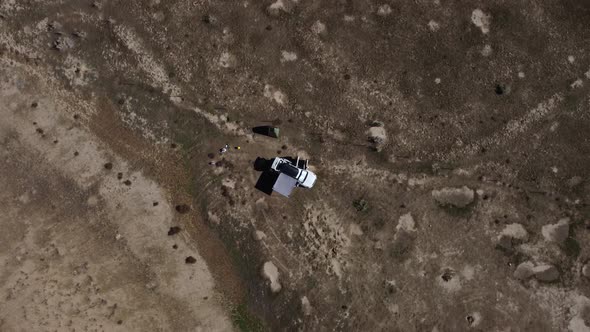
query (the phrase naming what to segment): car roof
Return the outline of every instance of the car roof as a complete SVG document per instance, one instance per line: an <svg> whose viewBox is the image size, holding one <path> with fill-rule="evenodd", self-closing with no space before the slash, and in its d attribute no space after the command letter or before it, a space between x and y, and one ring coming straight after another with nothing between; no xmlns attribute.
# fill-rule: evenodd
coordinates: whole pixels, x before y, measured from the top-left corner
<svg viewBox="0 0 590 332"><path fill-rule="evenodd" d="M294 166L288 163L281 163L281 164L277 166L277 168L280 172L292 177L295 178L298 176L300 170Z"/></svg>

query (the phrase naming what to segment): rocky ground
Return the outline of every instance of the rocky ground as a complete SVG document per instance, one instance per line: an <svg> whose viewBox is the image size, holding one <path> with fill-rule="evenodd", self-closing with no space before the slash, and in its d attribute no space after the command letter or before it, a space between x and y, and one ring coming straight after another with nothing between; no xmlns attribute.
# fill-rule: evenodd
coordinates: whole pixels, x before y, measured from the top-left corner
<svg viewBox="0 0 590 332"><path fill-rule="evenodd" d="M31 1L4 0L0 2L0 176L2 186L0 226L0 330L149 331L153 330L436 331L590 331L590 98L589 5L582 1L457 2L443 1L169 1ZM257 191L256 159L279 156L307 157L319 180L312 190L297 188L290 199ZM252 133L252 127L272 124L282 130L279 140ZM217 152L226 142L233 148L222 156Z"/></svg>

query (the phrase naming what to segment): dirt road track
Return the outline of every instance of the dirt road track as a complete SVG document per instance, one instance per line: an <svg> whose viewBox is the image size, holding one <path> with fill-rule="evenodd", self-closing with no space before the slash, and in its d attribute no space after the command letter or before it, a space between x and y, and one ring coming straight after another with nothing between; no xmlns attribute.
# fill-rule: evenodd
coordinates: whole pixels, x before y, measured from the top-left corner
<svg viewBox="0 0 590 332"><path fill-rule="evenodd" d="M8 296L0 305L0 329L6 331L23 329L29 331L74 329L87 331L98 330L180 330L225 331L232 329L205 263L186 234L167 236L168 229L178 222L169 194L98 141L88 130L73 110L84 105L70 103L73 98L67 92L54 89L31 68L3 61L0 91L0 133L2 162L0 166L1 197L0 236L0 261L3 268L0 274L0 292ZM190 255L197 259L195 264L186 264L184 260Z"/></svg>

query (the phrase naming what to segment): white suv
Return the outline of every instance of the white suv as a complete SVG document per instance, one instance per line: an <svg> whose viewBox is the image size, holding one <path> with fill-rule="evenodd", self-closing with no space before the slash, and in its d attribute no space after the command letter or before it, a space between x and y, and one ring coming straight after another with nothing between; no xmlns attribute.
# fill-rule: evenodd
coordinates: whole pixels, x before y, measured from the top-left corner
<svg viewBox="0 0 590 332"><path fill-rule="evenodd" d="M296 180L297 182L297 186L308 188L312 188L317 178L317 176L311 171L307 170L307 166L304 166L304 168L300 168L292 164L289 160L283 158L275 157L270 168L278 172L286 175ZM299 158L297 162L298 164Z"/></svg>

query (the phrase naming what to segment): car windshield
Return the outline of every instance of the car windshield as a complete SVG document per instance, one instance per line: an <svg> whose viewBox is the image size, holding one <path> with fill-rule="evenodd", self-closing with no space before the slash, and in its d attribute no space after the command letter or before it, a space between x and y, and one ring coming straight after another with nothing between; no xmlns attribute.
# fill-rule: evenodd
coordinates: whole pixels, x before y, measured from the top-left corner
<svg viewBox="0 0 590 332"><path fill-rule="evenodd" d="M277 168L280 172L285 174L291 177L296 178L299 173L299 169L298 169L290 164L286 163L283 163L279 165L278 164Z"/></svg>

